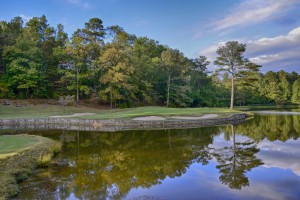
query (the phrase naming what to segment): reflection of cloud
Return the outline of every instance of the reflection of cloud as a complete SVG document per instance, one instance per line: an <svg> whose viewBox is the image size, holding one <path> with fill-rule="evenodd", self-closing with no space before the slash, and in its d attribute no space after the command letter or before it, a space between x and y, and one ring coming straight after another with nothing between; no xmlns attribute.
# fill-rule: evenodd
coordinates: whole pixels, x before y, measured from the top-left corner
<svg viewBox="0 0 300 200"><path fill-rule="evenodd" d="M299 176L300 176L300 162L299 145L299 141L289 140L285 142L275 141L277 142L271 142L267 140L264 140L258 144L261 151L258 153L258 157L264 161L265 165L263 166L268 167L275 167L283 169L289 169L295 174Z"/></svg>
<svg viewBox="0 0 300 200"><path fill-rule="evenodd" d="M198 173L197 179L202 181L198 184L205 184L209 191L214 193L213 191L219 194L224 194L222 198L230 197L230 199L273 199L275 200L294 199L298 198L294 195L295 189L294 187L284 187L286 191L282 192L282 188L285 184L285 181L277 180L279 181L273 180L268 180L268 178L260 180L250 179L250 186L246 187L241 190L237 190L231 189L227 186L223 184L211 174L207 173ZM294 186L300 184L298 180Z"/></svg>
<svg viewBox="0 0 300 200"><path fill-rule="evenodd" d="M275 37L266 38L261 38L257 40L251 41L238 41L247 44L246 56L252 61L263 66L266 69L262 71L264 71L280 69L284 68L289 71L299 71L300 62L299 58L300 46L300 26L299 26L289 32L288 34ZM218 47L225 45L225 41L212 45L200 51L200 55L207 56L212 62L217 56L216 51Z"/></svg>

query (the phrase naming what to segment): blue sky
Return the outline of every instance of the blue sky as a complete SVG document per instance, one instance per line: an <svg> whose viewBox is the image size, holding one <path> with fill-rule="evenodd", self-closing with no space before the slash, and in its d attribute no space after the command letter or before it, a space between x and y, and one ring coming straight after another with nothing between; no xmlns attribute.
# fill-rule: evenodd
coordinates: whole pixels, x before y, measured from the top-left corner
<svg viewBox="0 0 300 200"><path fill-rule="evenodd" d="M177 48L190 58L194 58L200 55L207 56L212 62L216 56L215 50L229 40L237 40L247 44L246 57L263 66L262 71L272 70L277 71L283 69L290 72L295 71L300 72L300 0L210 0L206 1L202 0L113 0L28 0L11 0L1 2L0 20L9 20L16 16L21 16L25 21L35 16L46 15L50 25L55 26L59 23L63 24L70 37L77 28L82 28L90 18L97 17L103 20L104 26L119 25L129 33L154 39L173 48ZM210 68L215 69L211 64Z"/></svg>

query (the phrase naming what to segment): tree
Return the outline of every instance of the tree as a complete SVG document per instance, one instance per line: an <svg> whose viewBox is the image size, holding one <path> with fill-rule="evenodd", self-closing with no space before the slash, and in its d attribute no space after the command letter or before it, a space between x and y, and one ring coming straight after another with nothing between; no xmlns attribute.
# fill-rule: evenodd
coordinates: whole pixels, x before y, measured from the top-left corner
<svg viewBox="0 0 300 200"><path fill-rule="evenodd" d="M135 102L135 105L139 105L152 104L158 103L159 95L159 91L156 90L156 88L161 88L158 86L159 74L162 72L157 70L161 67L158 62L156 66L155 59L159 60L162 52L166 48L163 46L158 44L158 42L153 40L146 37L140 37L134 39L133 45L131 50L131 54L130 61L132 65L135 70L132 76L133 84L136 85L137 89L135 96L137 97L137 102Z"/></svg>
<svg viewBox="0 0 300 200"><path fill-rule="evenodd" d="M184 103L184 101L190 101L189 97L185 95L189 90L187 83L188 83L190 78L189 76L184 76L187 74L188 70L189 64L185 57L184 56L179 50L175 50L168 48L168 49L162 52L161 56L162 66L164 70L164 72L167 77L166 76L167 95L166 106L169 107L170 99L173 95L173 101L177 104L181 104L180 102ZM177 82L182 82L181 84L177 84L180 87L176 87L176 81ZM171 95L171 89L173 89L173 93Z"/></svg>
<svg viewBox="0 0 300 200"><path fill-rule="evenodd" d="M82 29L81 37L83 38L86 52L85 62L90 81L89 86L94 96L96 96L98 92L98 86L100 74L100 67L99 62L97 62L99 57L104 49L104 38L106 34L106 30L104 29L102 20L98 18L92 18L87 22L85 24L85 28Z"/></svg>
<svg viewBox="0 0 300 200"><path fill-rule="evenodd" d="M243 44L236 41L229 41L223 46L218 48L216 52L217 52L218 56L215 61L214 64L218 65L219 67L220 68L216 71L219 72L224 71L228 73L231 77L231 98L230 109L234 109L234 92L235 86L234 84L236 79L242 75L247 77L247 72L252 71L257 71L259 66L251 63L246 59L245 59L243 54L246 50L246 44Z"/></svg>
<svg viewBox="0 0 300 200"><path fill-rule="evenodd" d="M291 89L291 85L288 79L288 75L289 75L288 73L281 70L281 71L278 72L279 82L279 86L281 93L281 102L282 104L286 104L286 103L290 102L291 96L292 94Z"/></svg>
<svg viewBox="0 0 300 200"><path fill-rule="evenodd" d="M74 99L74 95L68 95L66 96L60 96L59 99L59 104L61 104L64 108L64 113L65 111L65 107L68 106L72 105L74 101L75 97Z"/></svg>
<svg viewBox="0 0 300 200"><path fill-rule="evenodd" d="M298 79L293 83L292 92L292 97L291 99L293 103L298 103L300 106L300 78Z"/></svg>
<svg viewBox="0 0 300 200"><path fill-rule="evenodd" d="M53 53L54 48L58 46L59 44L60 43L56 41L56 36L55 29L48 24L47 20L45 15L44 15L40 17L34 17L26 24L28 28L29 28L37 34L39 38L40 42L40 49L41 51L43 64L42 69L43 72L45 77L44 78L45 90L44 92L46 97L53 96L56 92L56 86L55 84L58 79L59 81L59 76L57 76L58 73L57 66L59 62L55 55ZM61 36L61 32L63 27L58 27L61 28L58 32Z"/></svg>
<svg viewBox="0 0 300 200"><path fill-rule="evenodd" d="M211 79L207 76L208 72L207 67L210 63L205 56L199 56L198 58L194 59L191 60L190 74L191 78L190 85L191 83L193 101L192 106L206 106L210 104L212 95L210 92L213 89L211 88L212 84Z"/></svg>
<svg viewBox="0 0 300 200"><path fill-rule="evenodd" d="M40 48L40 41L38 36L31 28L26 28L23 32L16 40L16 44L14 45L5 47L3 53L5 61L7 67L5 75L5 82L9 87L10 93L19 92L20 97L28 97L32 95L36 97L44 97L45 93L44 93L46 85L44 83L45 75L43 71L43 65L42 54Z"/></svg>
<svg viewBox="0 0 300 200"><path fill-rule="evenodd" d="M133 73L133 69L129 62L130 54L130 47L129 43L130 37L124 30L119 27L115 27L110 27L110 30L114 36L112 42L106 44L105 49L103 53L99 58L99 63L102 69L102 73L100 78L100 82L105 85L103 85L105 89L100 92L101 99L105 100L110 102L110 107L113 108L113 102L115 102L123 99L124 100L127 95L129 98L132 93L131 90L135 88L129 83L130 74L131 76ZM133 96L130 97L133 98Z"/></svg>
<svg viewBox="0 0 300 200"><path fill-rule="evenodd" d="M0 21L0 97L8 97L9 95L8 93L10 89L9 86L5 80L4 80L6 72L6 64L4 60L4 56L3 52L5 48L6 47L15 45L17 37L22 34L23 28L23 22L21 17L15 17L9 22L4 21Z"/></svg>

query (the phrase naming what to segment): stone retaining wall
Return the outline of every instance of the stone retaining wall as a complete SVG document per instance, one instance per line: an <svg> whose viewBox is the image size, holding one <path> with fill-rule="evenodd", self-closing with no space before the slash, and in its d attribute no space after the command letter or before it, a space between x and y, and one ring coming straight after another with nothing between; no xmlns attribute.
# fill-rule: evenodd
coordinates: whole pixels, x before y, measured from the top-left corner
<svg viewBox="0 0 300 200"><path fill-rule="evenodd" d="M67 118L50 118L28 119L0 119L0 130L13 129L59 129L70 130L93 131L110 131L112 132L125 130L148 129L166 129L187 128L191 128L207 126L213 126L227 124L235 124L244 123L247 114L235 114L228 117L208 119L186 120L167 120L145 121L128 120L122 119L100 120L81 119Z"/></svg>

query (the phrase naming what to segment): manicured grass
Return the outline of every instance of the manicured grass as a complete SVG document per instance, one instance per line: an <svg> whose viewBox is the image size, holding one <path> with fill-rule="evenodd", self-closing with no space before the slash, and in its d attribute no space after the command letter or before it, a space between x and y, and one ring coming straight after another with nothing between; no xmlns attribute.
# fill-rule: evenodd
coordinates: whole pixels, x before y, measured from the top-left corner
<svg viewBox="0 0 300 200"><path fill-rule="evenodd" d="M88 119L108 119L131 118L143 116L166 116L164 117L173 116L200 116L204 114L218 114L221 116L226 116L226 115L239 112L240 111L233 111L229 109L225 108L170 108L155 106L139 107L123 109L105 110L98 109L94 108L84 107L72 107L64 108L63 106L55 105L30 105L22 107L8 106L0 105L0 119L8 119L31 118L46 118L50 116L57 116L70 115L76 113L96 113L93 115L77 117L75 118Z"/></svg>
<svg viewBox="0 0 300 200"><path fill-rule="evenodd" d="M233 111L229 109L223 108L171 108L152 106L148 106L150 107L140 107L124 109L108 110L98 112L97 111L95 115L86 116L82 117L79 118L92 119L110 119L127 118L131 118L145 116L166 116L164 117L173 116L200 116L204 114L213 114L226 115L234 113L238 113L240 111Z"/></svg>
<svg viewBox="0 0 300 200"><path fill-rule="evenodd" d="M39 142L36 137L32 137L25 135L27 136L21 135L4 135L0 136L0 157L8 153L17 152L21 151L33 145L38 142Z"/></svg>
<svg viewBox="0 0 300 200"><path fill-rule="evenodd" d="M63 108L65 107L58 105L39 104L37 105L30 105L21 107L17 107L13 105L6 106L2 105L0 105L0 119L8 119L29 118L46 118L50 116L57 115L66 115L75 113L86 112L90 112L97 111L97 109L85 107L76 107L72 106Z"/></svg>

